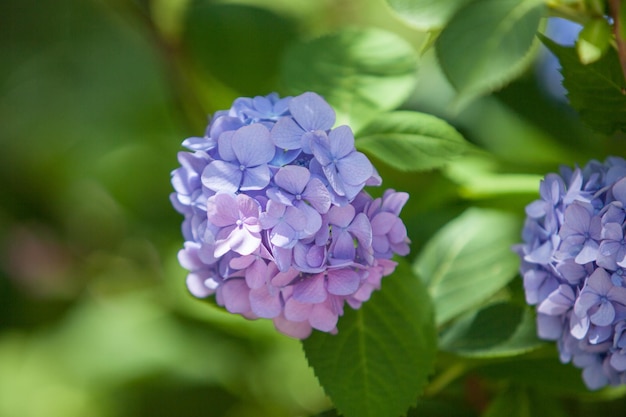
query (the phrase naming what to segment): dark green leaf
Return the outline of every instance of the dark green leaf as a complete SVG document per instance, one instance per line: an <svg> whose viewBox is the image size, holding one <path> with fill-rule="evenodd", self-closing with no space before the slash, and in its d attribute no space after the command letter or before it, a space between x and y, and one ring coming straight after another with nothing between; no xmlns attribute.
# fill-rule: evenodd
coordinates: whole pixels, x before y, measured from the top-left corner
<svg viewBox="0 0 626 417"><path fill-rule="evenodd" d="M431 30L443 27L457 10L471 0L387 0L392 9L402 18L414 26L422 30Z"/></svg>
<svg viewBox="0 0 626 417"><path fill-rule="evenodd" d="M514 379L516 383L534 387L543 391L553 393L578 395L589 392L583 382L581 375L581 370L576 368L571 364L562 364L556 356L550 358L530 359L493 363L484 366L477 370L478 374L484 377L494 379L509 380Z"/></svg>
<svg viewBox="0 0 626 417"><path fill-rule="evenodd" d="M214 4L204 1L195 1L188 9L184 36L184 40L194 61L198 63L221 81L236 89L239 93L249 95L264 95L276 89L277 85L280 58L286 45L296 34L294 23L265 9L242 5L226 4Z"/></svg>
<svg viewBox="0 0 626 417"><path fill-rule="evenodd" d="M521 74L531 62L531 47L545 7L543 0L477 0L470 3L456 14L442 32L436 44L436 51L442 69L451 83L458 90L457 105L461 105L476 97L493 91L503 86Z"/></svg>
<svg viewBox="0 0 626 417"><path fill-rule="evenodd" d="M282 75L283 82L290 94L299 94L306 91L314 91L325 97L338 113L338 124L349 124L355 131L374 114L379 112L393 109L406 100L413 90L416 81L417 57L411 45L397 35L378 29L367 29L347 28L335 34L305 42L297 42L288 49L283 60Z"/></svg>
<svg viewBox="0 0 626 417"><path fill-rule="evenodd" d="M444 350L468 357L502 357L519 355L541 346L542 342L537 339L534 315L530 309L511 303L502 302L496 304L492 304L477 312L473 312L454 323L452 327L445 332L440 340L440 347Z"/></svg>
<svg viewBox="0 0 626 417"><path fill-rule="evenodd" d="M547 38L542 36L542 41L557 57L562 67L561 71L564 77L563 84L568 91L568 97L571 105L579 114L582 120L601 133L610 134L618 130L626 131L626 84L621 69L617 52L611 47L600 60L585 66L580 62L574 47L566 47L559 45Z"/></svg>
<svg viewBox="0 0 626 417"><path fill-rule="evenodd" d="M395 417L404 414L416 401L432 369L436 347L436 339L431 302L420 280L413 276L409 268L401 264L396 272L382 281L382 289L373 294L371 299L358 310L347 310L345 316L339 319L338 335L316 332L302 343L309 362L323 387L341 414L347 417Z"/></svg>
<svg viewBox="0 0 626 417"><path fill-rule="evenodd" d="M382 161L399 170L418 171L439 167L451 159L460 155L468 149L467 143L462 136L456 129L443 120L433 116L421 113L406 111L398 111L379 116L358 133L356 144L358 148L375 156Z"/></svg>
<svg viewBox="0 0 626 417"><path fill-rule="evenodd" d="M516 274L519 263L518 257L511 251L511 246L519 240L520 226L518 219L514 216L493 210L471 208L441 229L426 245L414 264L414 269L426 284L435 304L437 323L441 324L485 300L505 286Z"/></svg>
<svg viewBox="0 0 626 417"><path fill-rule="evenodd" d="M511 417L566 417L566 414L559 402L554 399L540 393L520 387L514 386L500 392L491 403L483 415L483 417L500 417L504 416Z"/></svg>

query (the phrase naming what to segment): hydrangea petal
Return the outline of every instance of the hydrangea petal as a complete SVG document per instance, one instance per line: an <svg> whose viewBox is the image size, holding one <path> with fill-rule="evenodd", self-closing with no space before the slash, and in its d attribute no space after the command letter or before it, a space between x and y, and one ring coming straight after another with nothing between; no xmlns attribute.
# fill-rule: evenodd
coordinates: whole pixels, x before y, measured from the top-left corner
<svg viewBox="0 0 626 417"><path fill-rule="evenodd" d="M328 130L334 125L336 116L334 111L322 97L315 93L307 92L292 99L289 105L289 109L294 118L303 129L308 131L315 130Z"/></svg>
<svg viewBox="0 0 626 417"><path fill-rule="evenodd" d="M359 287L360 281L360 277L354 270L348 269L339 269L335 270L328 271L328 292L335 295L349 295L354 293Z"/></svg>
<svg viewBox="0 0 626 417"><path fill-rule="evenodd" d="M261 124L255 124L240 128L232 137L232 147L239 163L247 167L256 166L266 164L274 157L275 149L274 145L270 138L270 133L268 129Z"/></svg>
<svg viewBox="0 0 626 417"><path fill-rule="evenodd" d="M213 161L205 168L202 174L202 184L209 189L216 192L236 193L239 188L243 175L242 171L236 166L228 162L222 161Z"/></svg>

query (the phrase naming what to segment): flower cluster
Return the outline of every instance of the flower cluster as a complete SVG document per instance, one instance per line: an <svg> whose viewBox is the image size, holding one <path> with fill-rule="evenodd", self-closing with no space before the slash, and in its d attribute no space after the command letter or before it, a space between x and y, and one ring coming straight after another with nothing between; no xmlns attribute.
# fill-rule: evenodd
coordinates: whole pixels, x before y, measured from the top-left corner
<svg viewBox="0 0 626 417"><path fill-rule="evenodd" d="M548 174L540 184L540 199L529 204L526 209L527 217L523 232L524 243L516 248L522 259L521 268L527 303L536 305L538 332L540 338L557 341L562 363L571 362L582 370L583 380L590 389L597 389L608 384L614 385L626 383L626 240L624 234L626 214L626 160L612 156L603 163L591 161L582 169L561 168L560 174Z"/></svg>
<svg viewBox="0 0 626 417"><path fill-rule="evenodd" d="M409 250L406 228L398 216L409 195L388 189L381 198L373 199L362 189L366 185L379 185L381 180L367 157L355 149L353 133L348 126L335 127L335 111L316 93L305 93L295 97L280 98L275 94L262 97L236 99L230 110L216 112L203 137L188 138L182 144L192 152L180 152L178 156L181 166L172 172L173 193L171 199L175 209L185 216L183 223L184 247L179 254L180 263L188 270L187 287L195 297L204 298L214 294L218 304L247 318L270 318L280 332L299 338L306 338L314 328L326 332L335 332L338 319L343 313L344 303L358 309L380 285L382 277L390 274L397 264L391 260L393 254L406 255Z"/></svg>

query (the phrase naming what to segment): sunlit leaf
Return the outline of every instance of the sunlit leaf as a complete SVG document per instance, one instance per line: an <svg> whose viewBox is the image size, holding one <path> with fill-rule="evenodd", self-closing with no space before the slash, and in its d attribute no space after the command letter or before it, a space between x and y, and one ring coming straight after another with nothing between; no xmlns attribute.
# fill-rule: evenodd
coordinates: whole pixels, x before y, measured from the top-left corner
<svg viewBox="0 0 626 417"><path fill-rule="evenodd" d="M396 417L404 414L416 401L432 369L436 347L436 338L431 304L428 295L419 279L413 276L407 266L401 266L394 274L383 280L382 289L373 294L371 299L358 310L347 310L345 316L340 318L337 336L317 331L303 343L308 360L323 387L341 414L346 417Z"/></svg>
<svg viewBox="0 0 626 417"><path fill-rule="evenodd" d="M471 313L454 323L452 327L445 332L440 340L440 347L444 350L463 356L472 357L502 357L519 355L541 346L542 342L537 339L534 316L529 309L512 303L502 302L490 305L476 312Z"/></svg>
<svg viewBox="0 0 626 417"><path fill-rule="evenodd" d="M410 44L395 34L378 29L346 28L337 33L308 41L296 42L287 51L283 59L282 74L283 83L290 94L299 94L306 91L314 91L323 96L331 104L338 114L338 124L345 123L356 129L377 112L393 109L406 100L413 90L416 80L417 58L415 52Z"/></svg>
<svg viewBox="0 0 626 417"><path fill-rule="evenodd" d="M471 208L445 226L427 243L414 264L414 270L426 284L435 304L437 323L443 323L466 310L487 299L507 284L516 274L519 262L517 257L511 250L511 246L519 240L520 226L518 219L514 216L493 210Z"/></svg>
<svg viewBox="0 0 626 417"><path fill-rule="evenodd" d="M609 47L612 34L610 24L603 18L600 18L591 20L585 24L579 35L576 45L577 52L581 63L588 64L599 60Z"/></svg>
<svg viewBox="0 0 626 417"><path fill-rule="evenodd" d="M358 133L356 145L359 149L369 153L391 166L397 169L409 171L417 171L439 167L448 161L460 155L468 149L468 144L456 129L443 120L427 114L407 111L399 111L380 115Z"/></svg>
<svg viewBox="0 0 626 417"><path fill-rule="evenodd" d="M611 47L599 61L586 65L582 64L574 47L566 47L559 45L545 37L541 37L543 42L557 57L562 67L561 71L564 77L563 84L568 91L568 97L571 105L579 114L582 120L601 133L610 134L618 130L626 131L626 82L622 73L617 52Z"/></svg>
<svg viewBox="0 0 626 417"><path fill-rule="evenodd" d="M471 0L387 0L392 9L402 18L417 28L424 30L431 30L443 27L456 11Z"/></svg>
<svg viewBox="0 0 626 417"><path fill-rule="evenodd" d="M519 75L530 63L532 57L531 47L545 7L543 0L479 0L471 2L456 14L442 32L436 44L436 51L442 69L451 83L458 90L457 105L461 106L476 97L493 91L505 85Z"/></svg>

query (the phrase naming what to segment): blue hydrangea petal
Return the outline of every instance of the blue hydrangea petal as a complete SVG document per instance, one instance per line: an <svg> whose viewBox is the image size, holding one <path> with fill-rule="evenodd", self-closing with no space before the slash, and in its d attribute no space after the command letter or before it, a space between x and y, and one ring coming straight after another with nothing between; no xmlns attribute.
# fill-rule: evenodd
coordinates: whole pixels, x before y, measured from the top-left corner
<svg viewBox="0 0 626 417"><path fill-rule="evenodd" d="M266 165L255 166L257 167L246 168L242 173L242 180L241 184L239 188L242 191L263 190L270 182L271 176L269 167Z"/></svg>
<svg viewBox="0 0 626 417"><path fill-rule="evenodd" d="M583 265L596 260L598 253L599 246L598 243L592 240L587 240L584 244L581 250L575 258L575 262L579 264Z"/></svg>
<svg viewBox="0 0 626 417"><path fill-rule="evenodd" d="M335 124L335 113L331 106L321 97L317 93L308 92L293 98L289 104L289 110L294 118L303 129L307 131L320 130L329 130Z"/></svg>
<svg viewBox="0 0 626 417"><path fill-rule="evenodd" d="M348 126L342 125L331 131L328 135L329 151L333 156L335 158L340 159L355 151L354 138L352 131Z"/></svg>
<svg viewBox="0 0 626 417"><path fill-rule="evenodd" d="M556 340L560 338L563 332L563 324L561 316L551 316L544 314L538 313L536 321L537 321L537 329L538 335L541 339L552 340Z"/></svg>
<svg viewBox="0 0 626 417"><path fill-rule="evenodd" d="M301 195L310 179L310 173L307 168L298 166L285 166L276 173L274 177L274 181L276 185L294 195Z"/></svg>
<svg viewBox="0 0 626 417"><path fill-rule="evenodd" d="M267 164L274 156L275 148L270 138L270 132L263 126L259 124L255 124L240 128L233 136L231 142L233 151L237 158L240 164L246 167L252 167Z"/></svg>
<svg viewBox="0 0 626 417"><path fill-rule="evenodd" d="M217 142L219 146L217 146L219 158L224 161L235 161L237 158L232 145L232 140L236 132L234 131L229 131L224 133L219 137Z"/></svg>
<svg viewBox="0 0 626 417"><path fill-rule="evenodd" d="M608 384L608 377L604 374L603 369L601 363L598 358L598 363L584 368L583 371L582 376L585 383L589 389L594 390L598 389Z"/></svg>
<svg viewBox="0 0 626 417"><path fill-rule="evenodd" d="M590 325L589 317L587 315L580 317L574 313L570 318L570 334L577 339L581 340L587 335Z"/></svg>
<svg viewBox="0 0 626 417"><path fill-rule="evenodd" d="M359 152L354 152L337 161L336 167L340 173L343 182L353 186L362 186L372 173L372 166L367 157L363 154Z"/></svg>
<svg viewBox="0 0 626 417"><path fill-rule="evenodd" d="M202 184L209 189L216 192L221 192L234 193L238 191L243 175L242 171L236 166L228 162L222 161L213 161L205 168L202 174Z"/></svg>
<svg viewBox="0 0 626 417"><path fill-rule="evenodd" d="M557 289L550 294L537 308L537 312L548 315L557 316L567 312L574 304L576 298L572 288L568 285L560 285Z"/></svg>
<svg viewBox="0 0 626 417"><path fill-rule="evenodd" d="M623 372L626 371L626 352L620 351L616 352L614 352L611 356L610 360L610 364L613 368L619 372Z"/></svg>
<svg viewBox="0 0 626 417"><path fill-rule="evenodd" d="M618 201L620 202L622 207L626 208L626 178L622 178L613 185L612 190L613 197Z"/></svg>
<svg viewBox="0 0 626 417"><path fill-rule="evenodd" d="M600 305L596 312L591 315L590 318L590 322L598 326L606 326L610 325L613 321L615 317L615 310L611 302L603 301Z"/></svg>
<svg viewBox="0 0 626 417"><path fill-rule="evenodd" d="M307 185L302 193L302 198L313 207L321 214L327 213L331 204L331 198L327 189L321 181L317 178L311 178Z"/></svg>
<svg viewBox="0 0 626 417"><path fill-rule="evenodd" d="M290 117L283 117L276 122L271 131L271 138L277 148L288 150L301 149L301 140L304 130Z"/></svg>

